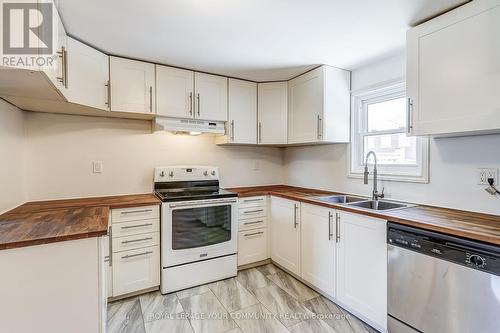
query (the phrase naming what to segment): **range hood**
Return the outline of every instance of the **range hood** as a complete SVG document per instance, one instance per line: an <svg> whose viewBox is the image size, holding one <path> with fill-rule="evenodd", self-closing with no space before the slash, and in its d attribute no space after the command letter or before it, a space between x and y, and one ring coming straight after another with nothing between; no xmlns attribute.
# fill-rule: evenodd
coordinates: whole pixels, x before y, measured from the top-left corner
<svg viewBox="0 0 500 333"><path fill-rule="evenodd" d="M155 130L157 131L161 130L168 131L176 133L195 133L199 134L202 133L225 134L225 122L221 121L210 121L197 119L183 118L177 118L165 117L157 116L155 120Z"/></svg>

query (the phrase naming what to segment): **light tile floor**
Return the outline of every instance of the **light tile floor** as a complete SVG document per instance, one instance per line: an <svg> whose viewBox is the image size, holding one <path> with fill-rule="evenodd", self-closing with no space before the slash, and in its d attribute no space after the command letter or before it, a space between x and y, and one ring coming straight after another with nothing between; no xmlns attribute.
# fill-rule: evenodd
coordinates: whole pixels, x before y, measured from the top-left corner
<svg viewBox="0 0 500 333"><path fill-rule="evenodd" d="M165 295L154 292L108 304L108 333L158 333L162 332L177 333L290 333L373 333L378 332L332 302L317 293L274 265L270 264L241 271L236 277Z"/></svg>

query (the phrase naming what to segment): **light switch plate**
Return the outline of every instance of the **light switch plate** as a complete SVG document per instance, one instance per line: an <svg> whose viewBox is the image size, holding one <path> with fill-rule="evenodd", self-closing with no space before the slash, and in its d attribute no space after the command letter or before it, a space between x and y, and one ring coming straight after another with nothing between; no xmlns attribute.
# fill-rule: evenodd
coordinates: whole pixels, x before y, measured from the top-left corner
<svg viewBox="0 0 500 333"><path fill-rule="evenodd" d="M477 181L478 185L489 185L488 180L488 178L494 178L495 182L494 185L498 185L498 168L478 168L477 171Z"/></svg>
<svg viewBox="0 0 500 333"><path fill-rule="evenodd" d="M92 164L92 172L95 174L102 173L103 171L103 166L101 161L93 161Z"/></svg>

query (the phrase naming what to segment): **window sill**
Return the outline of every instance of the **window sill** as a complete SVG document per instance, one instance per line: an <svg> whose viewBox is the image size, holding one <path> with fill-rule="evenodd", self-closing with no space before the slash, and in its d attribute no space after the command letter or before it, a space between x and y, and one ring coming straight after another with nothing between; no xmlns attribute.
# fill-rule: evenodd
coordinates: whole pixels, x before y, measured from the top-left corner
<svg viewBox="0 0 500 333"><path fill-rule="evenodd" d="M391 181L399 182L420 183L429 183L429 177L423 176L398 175L388 175L378 174L377 177L378 180ZM364 177L363 173L357 173L349 172L347 176L348 178L355 179L363 179ZM373 175L370 170L370 174L369 179L371 180Z"/></svg>

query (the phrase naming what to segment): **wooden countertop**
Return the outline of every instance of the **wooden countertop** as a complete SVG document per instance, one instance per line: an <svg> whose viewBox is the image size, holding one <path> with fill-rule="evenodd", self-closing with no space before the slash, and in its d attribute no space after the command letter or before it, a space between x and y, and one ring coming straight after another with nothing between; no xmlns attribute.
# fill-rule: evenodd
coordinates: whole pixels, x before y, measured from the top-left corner
<svg viewBox="0 0 500 333"><path fill-rule="evenodd" d="M500 216L422 205L403 209L384 212L366 211L357 209L343 205L333 204L317 201L313 197L317 195L334 194L342 194L340 193L304 188L282 185L276 185L272 186L264 186L233 188L227 189L237 193L239 197L243 197L263 195L271 195L289 199L369 216L420 228L493 244L500 245Z"/></svg>
<svg viewBox="0 0 500 333"><path fill-rule="evenodd" d="M0 215L0 250L43 244L62 241L102 236L107 234L109 214L109 209L154 205L158 205L162 202L152 194L141 194L137 195L131 195L89 198L45 201L28 202L12 210Z"/></svg>

